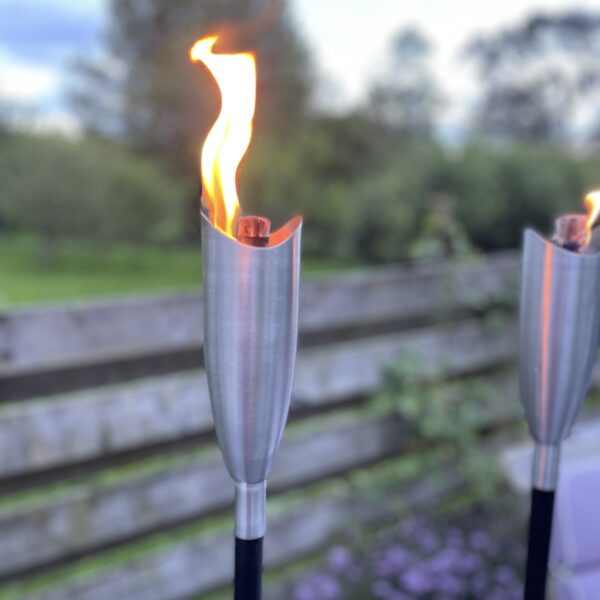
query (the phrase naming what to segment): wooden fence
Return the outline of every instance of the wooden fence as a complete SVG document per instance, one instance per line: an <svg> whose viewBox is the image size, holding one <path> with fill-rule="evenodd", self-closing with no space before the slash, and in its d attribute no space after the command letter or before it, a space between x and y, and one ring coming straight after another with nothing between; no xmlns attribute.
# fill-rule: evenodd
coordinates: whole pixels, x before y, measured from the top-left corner
<svg viewBox="0 0 600 600"><path fill-rule="evenodd" d="M202 355L202 298L189 294L10 311L0 317L0 599L57 600L176 600L195 597L228 583L232 570L230 509L233 489L215 444ZM485 324L489 309L515 299L519 260L511 253L461 263L414 268L384 268L303 282L301 300L300 343L290 425L275 462L269 488L271 495L286 499L269 517L266 565L279 567L324 547L352 519L371 519L344 487L305 498L305 486L321 484L397 455L415 442L401 419L356 410L380 387L384 370L408 354L421 357L421 377L462 377L482 371L499 372L515 358L515 324L510 319L499 328ZM416 482L404 496L421 503L425 489L452 484L451 478L439 477L434 483Z"/></svg>

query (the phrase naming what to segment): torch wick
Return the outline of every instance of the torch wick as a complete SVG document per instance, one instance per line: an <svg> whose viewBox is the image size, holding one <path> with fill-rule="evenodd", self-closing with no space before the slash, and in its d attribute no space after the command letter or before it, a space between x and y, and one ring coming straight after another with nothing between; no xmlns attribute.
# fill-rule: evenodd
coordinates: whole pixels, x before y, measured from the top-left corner
<svg viewBox="0 0 600 600"><path fill-rule="evenodd" d="M575 252L581 252L587 245L587 237L586 216L581 214L570 214L559 217L555 222L555 230L553 238L554 243L563 248Z"/></svg>
<svg viewBox="0 0 600 600"><path fill-rule="evenodd" d="M237 239L242 243L256 247L265 247L269 244L271 225L270 220L264 217L248 215L239 218L237 224Z"/></svg>

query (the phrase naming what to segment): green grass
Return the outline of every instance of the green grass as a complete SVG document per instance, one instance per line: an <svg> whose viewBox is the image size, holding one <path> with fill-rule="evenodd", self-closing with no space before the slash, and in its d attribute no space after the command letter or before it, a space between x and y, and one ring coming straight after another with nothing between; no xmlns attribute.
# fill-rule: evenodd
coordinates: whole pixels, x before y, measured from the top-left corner
<svg viewBox="0 0 600 600"><path fill-rule="evenodd" d="M48 268L40 268L39 263L40 244L33 236L9 236L0 234L0 307L57 302L100 297L111 297L199 289L201 277L201 261L199 249L194 247L162 248L119 245L104 246L96 244L69 241L60 243L55 261ZM313 261L304 264L304 270L312 276L316 276L358 266L322 261Z"/></svg>

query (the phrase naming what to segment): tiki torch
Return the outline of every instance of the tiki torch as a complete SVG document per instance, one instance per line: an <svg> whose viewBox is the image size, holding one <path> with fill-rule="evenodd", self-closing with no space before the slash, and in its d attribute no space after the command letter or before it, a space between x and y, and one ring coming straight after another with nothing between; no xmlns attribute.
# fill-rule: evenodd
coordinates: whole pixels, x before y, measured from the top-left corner
<svg viewBox="0 0 600 600"><path fill-rule="evenodd" d="M235 563L234 594L235 600L257 600L261 597L262 543L266 527L266 483L288 416L297 345L301 220L298 216L273 234L265 217L241 216L236 186L236 171L251 141L256 89L256 63L251 53L223 54L214 51L217 36L198 41L191 50L192 61L203 61L217 82L221 92L221 111L204 144L201 160L203 186L202 203L202 246L204 281L204 355L217 439L228 471L235 485Z"/></svg>
<svg viewBox="0 0 600 600"><path fill-rule="evenodd" d="M555 490L557 483L561 442L567 438L588 390L600 338L600 252L591 245L592 231L600 209L600 193L594 193L585 198L589 215L564 215L557 220L553 239L549 241L530 229L525 232L524 240L520 320L519 360L521 395L530 432L535 442L533 463L531 507L525 589L525 600L543 600L545 595Z"/></svg>

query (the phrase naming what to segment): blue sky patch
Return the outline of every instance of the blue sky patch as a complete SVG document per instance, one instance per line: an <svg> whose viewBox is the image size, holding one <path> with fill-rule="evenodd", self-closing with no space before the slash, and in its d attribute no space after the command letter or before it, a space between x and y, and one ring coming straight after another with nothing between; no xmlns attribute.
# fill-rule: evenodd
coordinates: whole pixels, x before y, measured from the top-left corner
<svg viewBox="0 0 600 600"><path fill-rule="evenodd" d="M62 61L67 57L93 48L98 43L102 25L98 12L91 5L92 11L85 11L81 9L85 2L75 3L32 0L1 0L0 5L0 50L20 61L44 65L55 64Z"/></svg>

